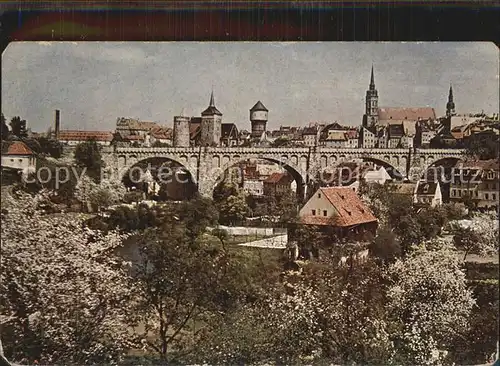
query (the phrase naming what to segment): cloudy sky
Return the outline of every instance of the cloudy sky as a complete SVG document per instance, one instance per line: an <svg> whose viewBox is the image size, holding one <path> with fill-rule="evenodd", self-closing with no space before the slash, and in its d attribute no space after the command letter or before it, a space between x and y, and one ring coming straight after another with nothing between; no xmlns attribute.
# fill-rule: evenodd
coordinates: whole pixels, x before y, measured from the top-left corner
<svg viewBox="0 0 500 366"><path fill-rule="evenodd" d="M453 84L456 108L459 113L480 112L497 113L499 97L499 51L493 43L251 43L242 42L219 43L65 42L24 42L10 44L2 55L2 111L7 119L17 115L25 119L33 131L45 131L52 123L55 109L60 109L62 129L113 130L117 117L132 117L172 125L173 117L183 110L189 115L198 116L208 105L210 93L213 86L217 108L223 113L223 122L234 122L241 128L249 129L249 109L260 99L269 110L269 127L274 128L284 125L304 125L311 121L337 121L351 125L360 125L364 109L364 95L369 83L370 69L373 62L380 106L433 106L439 116L444 114L449 85Z"/></svg>

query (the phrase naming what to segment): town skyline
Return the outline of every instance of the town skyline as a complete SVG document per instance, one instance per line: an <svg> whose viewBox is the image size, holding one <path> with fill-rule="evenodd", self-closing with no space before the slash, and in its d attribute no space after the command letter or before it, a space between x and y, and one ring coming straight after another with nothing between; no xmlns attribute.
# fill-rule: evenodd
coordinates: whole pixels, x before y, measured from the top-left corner
<svg viewBox="0 0 500 366"><path fill-rule="evenodd" d="M175 115L197 116L207 107L213 87L216 107L223 113L223 123L234 123L241 129L250 129L249 110L259 99L269 110L268 129L276 129L281 125L304 126L311 122L337 122L352 126L360 126L364 110L364 97L370 81L372 63L375 71L375 83L379 93L379 107L434 107L438 117L444 115L449 86L453 85L457 113L498 113L498 50L493 43L334 43L328 42L306 43L169 42L160 43L110 42L21 42L8 45L2 57L2 111L8 119L19 114L33 131L45 131L52 126L55 108L61 110L61 125L62 129L113 130L118 117L129 117L158 122L171 127Z"/></svg>

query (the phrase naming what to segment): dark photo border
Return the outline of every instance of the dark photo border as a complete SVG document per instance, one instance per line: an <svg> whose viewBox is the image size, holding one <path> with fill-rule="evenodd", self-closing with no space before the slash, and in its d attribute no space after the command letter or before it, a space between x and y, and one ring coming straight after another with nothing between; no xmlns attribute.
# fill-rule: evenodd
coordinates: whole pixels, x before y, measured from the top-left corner
<svg viewBox="0 0 500 366"><path fill-rule="evenodd" d="M306 1L275 2L269 1L228 1L224 2L204 1L146 1L142 2L96 1L34 1L28 2L5 2L1 5L1 46L3 51L9 42L18 41L493 41L498 45L500 30L500 5L494 1L371 1L346 2Z"/></svg>

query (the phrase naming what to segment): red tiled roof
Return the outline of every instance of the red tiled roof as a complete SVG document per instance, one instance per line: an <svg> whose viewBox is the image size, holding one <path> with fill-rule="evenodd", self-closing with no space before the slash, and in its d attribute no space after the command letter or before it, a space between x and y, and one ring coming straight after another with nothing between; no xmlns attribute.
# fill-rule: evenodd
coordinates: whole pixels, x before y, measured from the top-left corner
<svg viewBox="0 0 500 366"><path fill-rule="evenodd" d="M381 107L378 111L378 116L379 120L411 120L416 121L420 118L421 119L435 119L436 117L434 109L430 107L421 107L411 108L405 107L401 108L389 107Z"/></svg>
<svg viewBox="0 0 500 366"><path fill-rule="evenodd" d="M146 139L143 136L139 135L128 135L123 137L124 140L133 141L143 141Z"/></svg>
<svg viewBox="0 0 500 366"><path fill-rule="evenodd" d="M59 132L58 140L67 141L85 141L93 139L97 141L111 141L113 138L113 133L108 131L90 131L68 130L63 130Z"/></svg>
<svg viewBox="0 0 500 366"><path fill-rule="evenodd" d="M275 184L279 182L283 179L286 178L291 178L289 177L288 173L280 173L274 172L276 173L273 173L268 177L264 180L264 183L270 183ZM288 179L290 180L292 179Z"/></svg>
<svg viewBox="0 0 500 366"><path fill-rule="evenodd" d="M351 226L366 223L376 222L377 219L351 188L345 187L323 187L319 189L327 199L328 199L338 212L338 216L330 217L312 216L308 215L301 218L301 223L312 225L320 225Z"/></svg>
<svg viewBox="0 0 500 366"><path fill-rule="evenodd" d="M151 130L151 136L158 139L170 139L172 138L172 134L173 132L171 128L163 127L156 127Z"/></svg>
<svg viewBox="0 0 500 366"><path fill-rule="evenodd" d="M193 121L193 119L192 119L189 125L189 131L191 139L193 139L201 130L201 122Z"/></svg>
<svg viewBox="0 0 500 366"><path fill-rule="evenodd" d="M158 123L157 122L145 121L138 121L138 125L139 129L144 130L149 130L160 127Z"/></svg>
<svg viewBox="0 0 500 366"><path fill-rule="evenodd" d="M346 133L346 134L349 139L354 139L358 138L358 131L355 129L351 129L353 130L348 130Z"/></svg>
<svg viewBox="0 0 500 366"><path fill-rule="evenodd" d="M34 155L33 151L24 143L20 141L15 141L7 147L6 153L2 153L5 155Z"/></svg>

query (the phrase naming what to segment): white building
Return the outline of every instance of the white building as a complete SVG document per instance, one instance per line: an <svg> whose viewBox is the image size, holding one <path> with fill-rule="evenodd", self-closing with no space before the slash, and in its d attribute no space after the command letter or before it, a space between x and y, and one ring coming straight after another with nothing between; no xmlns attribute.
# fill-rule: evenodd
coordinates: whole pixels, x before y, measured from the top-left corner
<svg viewBox="0 0 500 366"><path fill-rule="evenodd" d="M263 194L263 181L261 180L249 179L245 179L243 183L243 189L246 193L251 195L254 196L262 196Z"/></svg>
<svg viewBox="0 0 500 366"><path fill-rule="evenodd" d="M377 170L371 170L367 171L363 177L363 180L367 183L374 183L383 184L387 181L388 181L392 180L391 176L388 173L384 167L381 167Z"/></svg>
<svg viewBox="0 0 500 366"><path fill-rule="evenodd" d="M373 148L375 147L377 142L376 135L371 131L365 127L362 127L359 134L359 143L360 147L365 148Z"/></svg>
<svg viewBox="0 0 500 366"><path fill-rule="evenodd" d="M311 125L307 127L305 127L302 131L302 138L306 146L317 146L318 144L319 139L320 129L318 125Z"/></svg>
<svg viewBox="0 0 500 366"><path fill-rule="evenodd" d="M16 141L12 142L8 142L2 143L1 162L1 166L20 170L25 171L29 169L35 169L36 165L36 157L33 151L24 143L20 141Z"/></svg>
<svg viewBox="0 0 500 366"><path fill-rule="evenodd" d="M419 181L416 186L413 199L414 204L425 206L435 207L442 204L442 195L441 188L439 182L433 182Z"/></svg>

